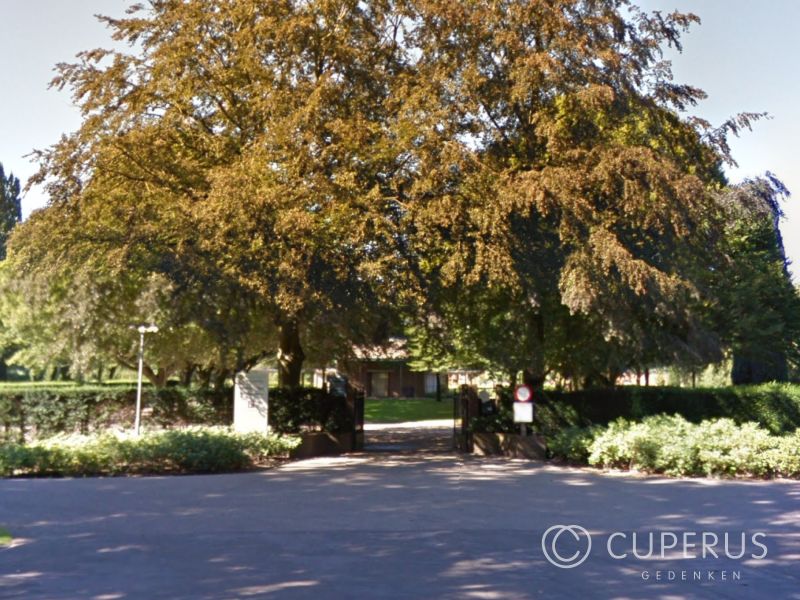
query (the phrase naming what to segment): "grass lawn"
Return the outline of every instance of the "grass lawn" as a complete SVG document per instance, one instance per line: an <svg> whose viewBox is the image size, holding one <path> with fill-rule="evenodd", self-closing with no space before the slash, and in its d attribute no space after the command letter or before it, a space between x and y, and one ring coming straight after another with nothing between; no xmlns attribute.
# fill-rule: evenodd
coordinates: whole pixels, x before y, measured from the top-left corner
<svg viewBox="0 0 800 600"><path fill-rule="evenodd" d="M10 544L12 540L12 536L8 530L0 526L0 546L2 546Z"/></svg>
<svg viewBox="0 0 800 600"><path fill-rule="evenodd" d="M428 398L407 398L367 399L365 405L365 422L376 423L393 423L452 418L453 414L453 400L449 397L444 397L441 402Z"/></svg>

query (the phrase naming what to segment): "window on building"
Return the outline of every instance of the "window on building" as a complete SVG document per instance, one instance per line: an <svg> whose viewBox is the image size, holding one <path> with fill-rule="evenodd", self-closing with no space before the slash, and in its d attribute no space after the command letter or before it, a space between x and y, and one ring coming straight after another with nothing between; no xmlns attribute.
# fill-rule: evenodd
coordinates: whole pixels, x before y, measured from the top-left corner
<svg viewBox="0 0 800 600"><path fill-rule="evenodd" d="M370 372L370 391L372 397L389 397L389 373L385 371L379 372Z"/></svg>
<svg viewBox="0 0 800 600"><path fill-rule="evenodd" d="M437 374L433 373L425 373L425 394L428 395L435 394L437 387Z"/></svg>

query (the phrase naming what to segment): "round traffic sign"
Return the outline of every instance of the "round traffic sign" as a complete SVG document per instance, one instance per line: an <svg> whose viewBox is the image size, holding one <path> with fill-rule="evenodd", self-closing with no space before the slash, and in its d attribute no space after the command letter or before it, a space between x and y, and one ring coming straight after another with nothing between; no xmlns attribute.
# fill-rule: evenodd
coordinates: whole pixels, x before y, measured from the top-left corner
<svg viewBox="0 0 800 600"><path fill-rule="evenodd" d="M521 402L528 402L532 401L533 397L533 391L530 386L524 385L520 385L515 388L514 396L516 401Z"/></svg>

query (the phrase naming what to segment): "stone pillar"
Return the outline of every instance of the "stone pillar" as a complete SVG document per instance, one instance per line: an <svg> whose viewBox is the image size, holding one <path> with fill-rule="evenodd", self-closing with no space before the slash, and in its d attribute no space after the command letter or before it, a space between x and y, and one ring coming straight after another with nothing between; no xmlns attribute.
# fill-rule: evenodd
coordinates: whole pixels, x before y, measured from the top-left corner
<svg viewBox="0 0 800 600"><path fill-rule="evenodd" d="M234 392L234 428L237 432L244 433L254 432L265 433L269 432L268 415L269 370L265 368L255 368L247 372L236 373Z"/></svg>

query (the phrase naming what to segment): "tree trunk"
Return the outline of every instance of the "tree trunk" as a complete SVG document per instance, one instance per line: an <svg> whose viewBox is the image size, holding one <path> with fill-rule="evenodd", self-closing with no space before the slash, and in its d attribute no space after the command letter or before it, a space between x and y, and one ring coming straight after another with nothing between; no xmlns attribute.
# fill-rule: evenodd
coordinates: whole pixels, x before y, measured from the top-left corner
<svg viewBox="0 0 800 600"><path fill-rule="evenodd" d="M211 385L211 381L213 373L213 368L208 368L206 369L199 369L199 375L201 386L205 389L209 389Z"/></svg>
<svg viewBox="0 0 800 600"><path fill-rule="evenodd" d="M220 390L224 389L225 382L231 374L230 370L220 368L214 378L214 387L216 390Z"/></svg>
<svg viewBox="0 0 800 600"><path fill-rule="evenodd" d="M303 363L305 358L300 339L297 318L287 318L279 321L279 340L278 361L279 381L280 387L296 388L300 387Z"/></svg>
<svg viewBox="0 0 800 600"><path fill-rule="evenodd" d="M437 372L436 373L436 399L437 403L442 401L441 388L441 374Z"/></svg>
<svg viewBox="0 0 800 600"><path fill-rule="evenodd" d="M161 388L165 387L171 373L167 367L159 367L155 370L145 363L143 366L143 376L147 378L150 383L157 388Z"/></svg>
<svg viewBox="0 0 800 600"><path fill-rule="evenodd" d="M532 387L535 391L543 387L546 375L545 369L544 352L544 322L541 314L537 313L532 318L531 323L533 338L531 363L529 368L523 370L523 383L528 386Z"/></svg>
<svg viewBox="0 0 800 600"><path fill-rule="evenodd" d="M190 386L196 369L196 365L188 365L185 369L181 375L182 384L186 387Z"/></svg>

